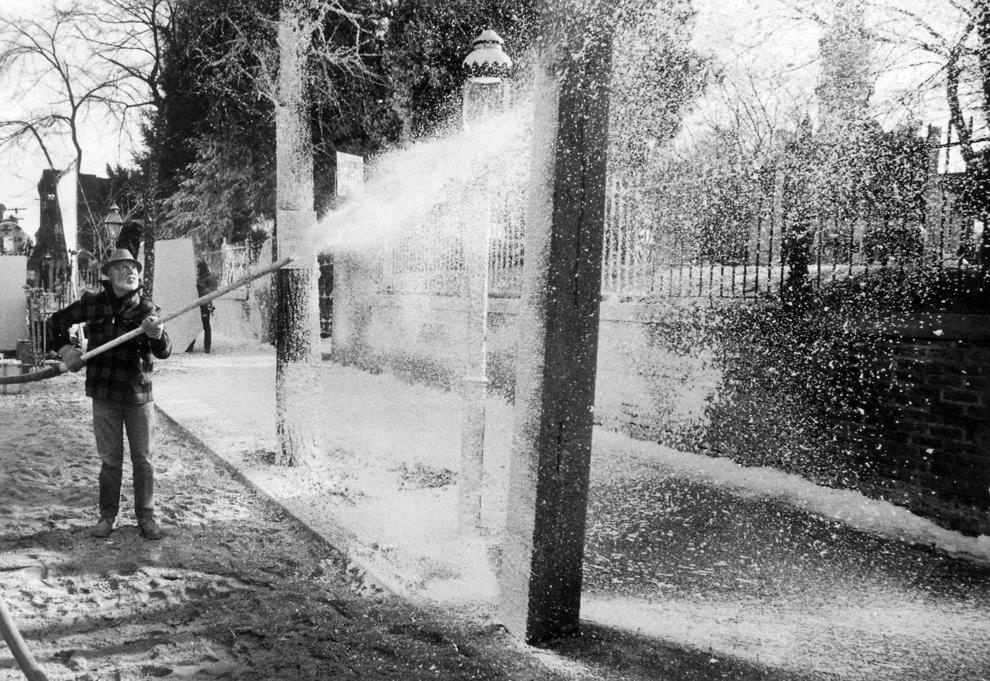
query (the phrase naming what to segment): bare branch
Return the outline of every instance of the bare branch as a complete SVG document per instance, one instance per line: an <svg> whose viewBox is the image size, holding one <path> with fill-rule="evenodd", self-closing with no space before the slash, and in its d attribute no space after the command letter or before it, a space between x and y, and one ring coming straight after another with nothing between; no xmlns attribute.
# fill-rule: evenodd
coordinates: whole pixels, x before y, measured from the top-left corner
<svg viewBox="0 0 990 681"><path fill-rule="evenodd" d="M939 54L944 54L951 50L948 38L938 31L928 22L916 13L900 7L895 6L888 9L893 14L898 15L909 20L913 25L931 38L933 42L929 43L919 42L919 44L924 44L928 50ZM969 29L964 32L968 34L972 29L971 25Z"/></svg>
<svg viewBox="0 0 990 681"><path fill-rule="evenodd" d="M54 119L46 120L25 121L21 120L0 121L0 129L13 126L15 130L0 137L0 147L10 144L16 145L22 137L28 135L32 136L45 157L49 167L54 169L55 165L50 152L39 129L55 123Z"/></svg>

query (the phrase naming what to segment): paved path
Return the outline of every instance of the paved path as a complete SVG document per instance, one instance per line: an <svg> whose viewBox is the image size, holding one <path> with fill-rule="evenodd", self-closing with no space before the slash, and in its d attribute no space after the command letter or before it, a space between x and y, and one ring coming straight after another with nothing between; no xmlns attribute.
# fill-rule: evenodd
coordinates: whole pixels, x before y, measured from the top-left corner
<svg viewBox="0 0 990 681"><path fill-rule="evenodd" d="M714 666L727 659L817 678L880 679L990 679L990 575L984 542L935 529L893 507L878 505L854 494L819 491L827 499L820 514L796 508L792 494L777 495L771 473L722 475L705 460L596 430L582 613L586 631L610 642L606 652L559 646L577 661L596 664L598 655L645 666L642 646L681 646L706 653ZM212 355L180 355L165 363L156 381L159 407L233 465L244 476L393 587L412 598L470 611L492 613L500 527L506 504L503 490L512 412L493 401L488 407L485 512L486 535L467 542L453 525L457 469L459 404L455 395L327 364L319 369L325 460L289 472L269 464L274 443L274 363L270 350ZM965 560L925 546L929 535L945 546L978 555L982 560ZM848 518L854 526L874 525L895 539L856 529L835 517Z"/></svg>

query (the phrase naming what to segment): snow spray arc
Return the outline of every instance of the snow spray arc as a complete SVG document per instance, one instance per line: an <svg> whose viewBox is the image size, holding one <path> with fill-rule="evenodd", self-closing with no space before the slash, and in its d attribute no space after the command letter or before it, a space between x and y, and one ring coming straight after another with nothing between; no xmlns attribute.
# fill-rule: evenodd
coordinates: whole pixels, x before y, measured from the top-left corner
<svg viewBox="0 0 990 681"><path fill-rule="evenodd" d="M370 165L368 180L361 195L326 215L316 229L317 251L359 251L380 247L383 242L400 236L404 230L428 219L434 207L452 199L462 188L476 184L489 170L490 165L500 160L507 160L514 164L525 163L528 156L525 133L530 127L526 117L530 109L526 102L520 102L509 111L469 130L461 130L452 135L424 140L382 155Z"/></svg>

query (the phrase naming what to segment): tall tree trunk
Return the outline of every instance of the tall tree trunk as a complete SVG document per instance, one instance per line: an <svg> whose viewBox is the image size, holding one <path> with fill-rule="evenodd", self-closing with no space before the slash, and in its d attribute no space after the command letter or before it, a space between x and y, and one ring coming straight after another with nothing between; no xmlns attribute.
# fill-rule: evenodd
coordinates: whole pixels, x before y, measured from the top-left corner
<svg viewBox="0 0 990 681"><path fill-rule="evenodd" d="M951 127L955 128L961 155L968 169L975 162L976 156L972 144L972 132L965 120L959 94L960 77L962 72L962 67L959 62L960 54L954 49L946 66L946 90L950 116ZM949 134L951 140L951 128Z"/></svg>
<svg viewBox="0 0 990 681"><path fill-rule="evenodd" d="M513 635L533 642L570 634L578 629L589 474L601 283L609 99L607 86L611 69L611 32L601 11L563 12L545 8L546 25L553 25L550 15L567 16L569 28L554 32L539 60L534 132L534 149L528 214L524 288L520 303L514 447L510 467L509 494L513 502L507 516L500 586L499 618Z"/></svg>
<svg viewBox="0 0 990 681"><path fill-rule="evenodd" d="M320 403L317 361L319 318L317 287L317 264L311 231L316 222L314 206L313 165L310 124L305 92L305 56L309 46L310 34L305 10L299 0L284 0L279 19L278 36L280 59L276 113L277 197L276 217L277 249L280 257L291 256L296 259L290 266L277 272L275 290L276 322L276 425L279 444L278 461L286 465L294 465L311 459L316 453L319 441L317 412Z"/></svg>
<svg viewBox="0 0 990 681"><path fill-rule="evenodd" d="M977 52L985 111L990 110L990 2L986 0L976 0L975 5L975 22L978 40ZM981 272L984 278L990 273L990 230L986 225L987 212L990 211L990 196L987 196L990 170L986 156L980 153L974 161L967 163L967 167L977 166L980 192L980 219L985 223L977 253Z"/></svg>
<svg viewBox="0 0 990 681"><path fill-rule="evenodd" d="M977 56L980 72L980 80L984 102L984 110L990 109L990 2L986 0L975 0L974 21L978 37Z"/></svg>
<svg viewBox="0 0 990 681"><path fill-rule="evenodd" d="M147 295L153 297L154 292L155 252L156 241L158 234L159 212L159 182L160 178L159 163L161 156L161 145L158 140L158 133L154 132L153 147L149 155L146 169L145 208L145 219L142 232L144 244L144 290Z"/></svg>

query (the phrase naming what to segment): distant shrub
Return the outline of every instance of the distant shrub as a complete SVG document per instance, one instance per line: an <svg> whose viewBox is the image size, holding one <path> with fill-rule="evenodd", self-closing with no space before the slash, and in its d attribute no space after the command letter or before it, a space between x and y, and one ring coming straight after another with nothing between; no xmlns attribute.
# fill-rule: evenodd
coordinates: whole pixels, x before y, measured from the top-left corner
<svg viewBox="0 0 990 681"><path fill-rule="evenodd" d="M844 310L848 314L861 314L865 312L881 312L990 313L990 280L976 268L891 268L882 269L834 282L822 288L812 306L825 310Z"/></svg>

